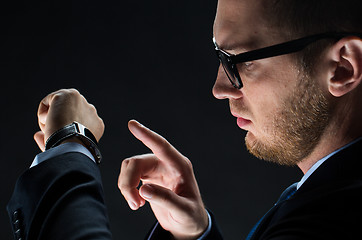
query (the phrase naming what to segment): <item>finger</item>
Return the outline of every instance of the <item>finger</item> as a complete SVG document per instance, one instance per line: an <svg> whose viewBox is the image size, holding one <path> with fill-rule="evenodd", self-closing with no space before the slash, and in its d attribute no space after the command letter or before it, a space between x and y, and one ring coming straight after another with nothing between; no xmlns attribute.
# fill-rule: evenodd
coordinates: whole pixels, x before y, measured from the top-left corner
<svg viewBox="0 0 362 240"><path fill-rule="evenodd" d="M181 217L186 216L191 212L190 206L185 198L179 196L171 190L158 185L152 184L145 184L140 187L139 192L140 196L150 203L158 206L168 210L173 213L174 217L176 216Z"/></svg>
<svg viewBox="0 0 362 240"><path fill-rule="evenodd" d="M58 98L65 94L63 93L69 93L78 94L80 95L78 91L75 89L61 89L47 95L47 96L42 99L39 105L37 114L38 118L38 123L40 128L44 133L49 110L50 109L53 102L55 98L60 99Z"/></svg>
<svg viewBox="0 0 362 240"><path fill-rule="evenodd" d="M37 114L38 118L38 123L40 128L43 130L45 126L48 112L49 108L48 96L41 101L39 105Z"/></svg>
<svg viewBox="0 0 362 240"><path fill-rule="evenodd" d="M39 126L43 131L43 129L45 126L49 109L52 101L55 95L59 93L61 93L62 90L58 90L49 94L41 100L40 104L39 105L37 114L38 116L38 120Z"/></svg>
<svg viewBox="0 0 362 240"><path fill-rule="evenodd" d="M45 150L45 146L44 133L41 131L39 131L34 134L34 139L38 146L41 150L42 151L44 152Z"/></svg>
<svg viewBox="0 0 362 240"><path fill-rule="evenodd" d="M61 89L59 90L58 90L49 94L41 100L41 101L38 108L38 114L39 122L43 124L47 123L46 122L46 119L47 113L51 105L54 98L54 97L59 96L65 93L71 93L71 92L80 94L79 93L76 89Z"/></svg>
<svg viewBox="0 0 362 240"><path fill-rule="evenodd" d="M172 164L174 163L177 165L184 165L185 163L189 163L188 159L186 158L180 153L164 138L155 132L147 128L141 124L134 120L130 120L128 124L129 129L134 136L145 144L149 148L150 148L155 155L161 160Z"/></svg>
<svg viewBox="0 0 362 240"><path fill-rule="evenodd" d="M159 161L153 154L147 154L143 155L137 156L127 159L122 162L121 170L118 181L118 186L122 194L127 201L131 209L136 210L141 206L144 205L144 199L139 196L139 192L137 188L142 178L146 176L152 172L156 168Z"/></svg>

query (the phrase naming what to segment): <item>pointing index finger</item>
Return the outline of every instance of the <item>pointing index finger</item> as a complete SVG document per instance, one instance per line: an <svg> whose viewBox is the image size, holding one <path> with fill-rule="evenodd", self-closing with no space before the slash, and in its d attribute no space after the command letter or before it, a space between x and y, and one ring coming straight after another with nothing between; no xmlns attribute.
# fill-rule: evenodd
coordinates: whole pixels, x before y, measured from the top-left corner
<svg viewBox="0 0 362 240"><path fill-rule="evenodd" d="M160 135L153 131L147 128L135 120L131 120L128 124L129 129L134 136L145 144L161 161L165 161L169 163L181 164L185 164L185 157L180 153L164 138Z"/></svg>

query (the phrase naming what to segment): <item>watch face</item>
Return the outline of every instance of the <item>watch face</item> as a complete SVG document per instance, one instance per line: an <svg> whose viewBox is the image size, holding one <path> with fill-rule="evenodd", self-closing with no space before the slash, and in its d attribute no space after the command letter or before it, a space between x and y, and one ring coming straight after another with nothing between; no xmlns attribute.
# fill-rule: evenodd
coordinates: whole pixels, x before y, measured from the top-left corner
<svg viewBox="0 0 362 240"><path fill-rule="evenodd" d="M88 149L92 154L94 157L97 164L98 164L101 162L102 156L100 151L98 147L98 142L97 140L90 130L88 129L83 125L77 122L76 122L71 123L75 126L75 130L81 137L82 135L82 139L87 142L86 144Z"/></svg>

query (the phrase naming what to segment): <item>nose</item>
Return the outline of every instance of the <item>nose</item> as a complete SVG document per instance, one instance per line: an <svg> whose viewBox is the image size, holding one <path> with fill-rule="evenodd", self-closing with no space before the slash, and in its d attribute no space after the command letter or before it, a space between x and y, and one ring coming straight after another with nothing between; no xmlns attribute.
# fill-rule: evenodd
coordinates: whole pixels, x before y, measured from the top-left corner
<svg viewBox="0 0 362 240"><path fill-rule="evenodd" d="M241 97L242 97L242 93L241 89L238 89L233 86L227 76L221 64L219 66L217 77L212 91L215 98L220 99L237 99Z"/></svg>

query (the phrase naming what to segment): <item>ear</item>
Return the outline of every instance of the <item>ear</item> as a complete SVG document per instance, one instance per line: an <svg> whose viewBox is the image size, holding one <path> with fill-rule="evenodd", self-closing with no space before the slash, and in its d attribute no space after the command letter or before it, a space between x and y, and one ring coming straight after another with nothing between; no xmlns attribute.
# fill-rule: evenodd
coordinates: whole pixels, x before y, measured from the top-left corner
<svg viewBox="0 0 362 240"><path fill-rule="evenodd" d="M356 37L348 37L342 39L332 46L330 50L328 55L334 63L332 65L330 78L328 80L328 89L331 94L336 97L340 97L350 92L357 87L361 83L362 79L362 40Z"/></svg>

